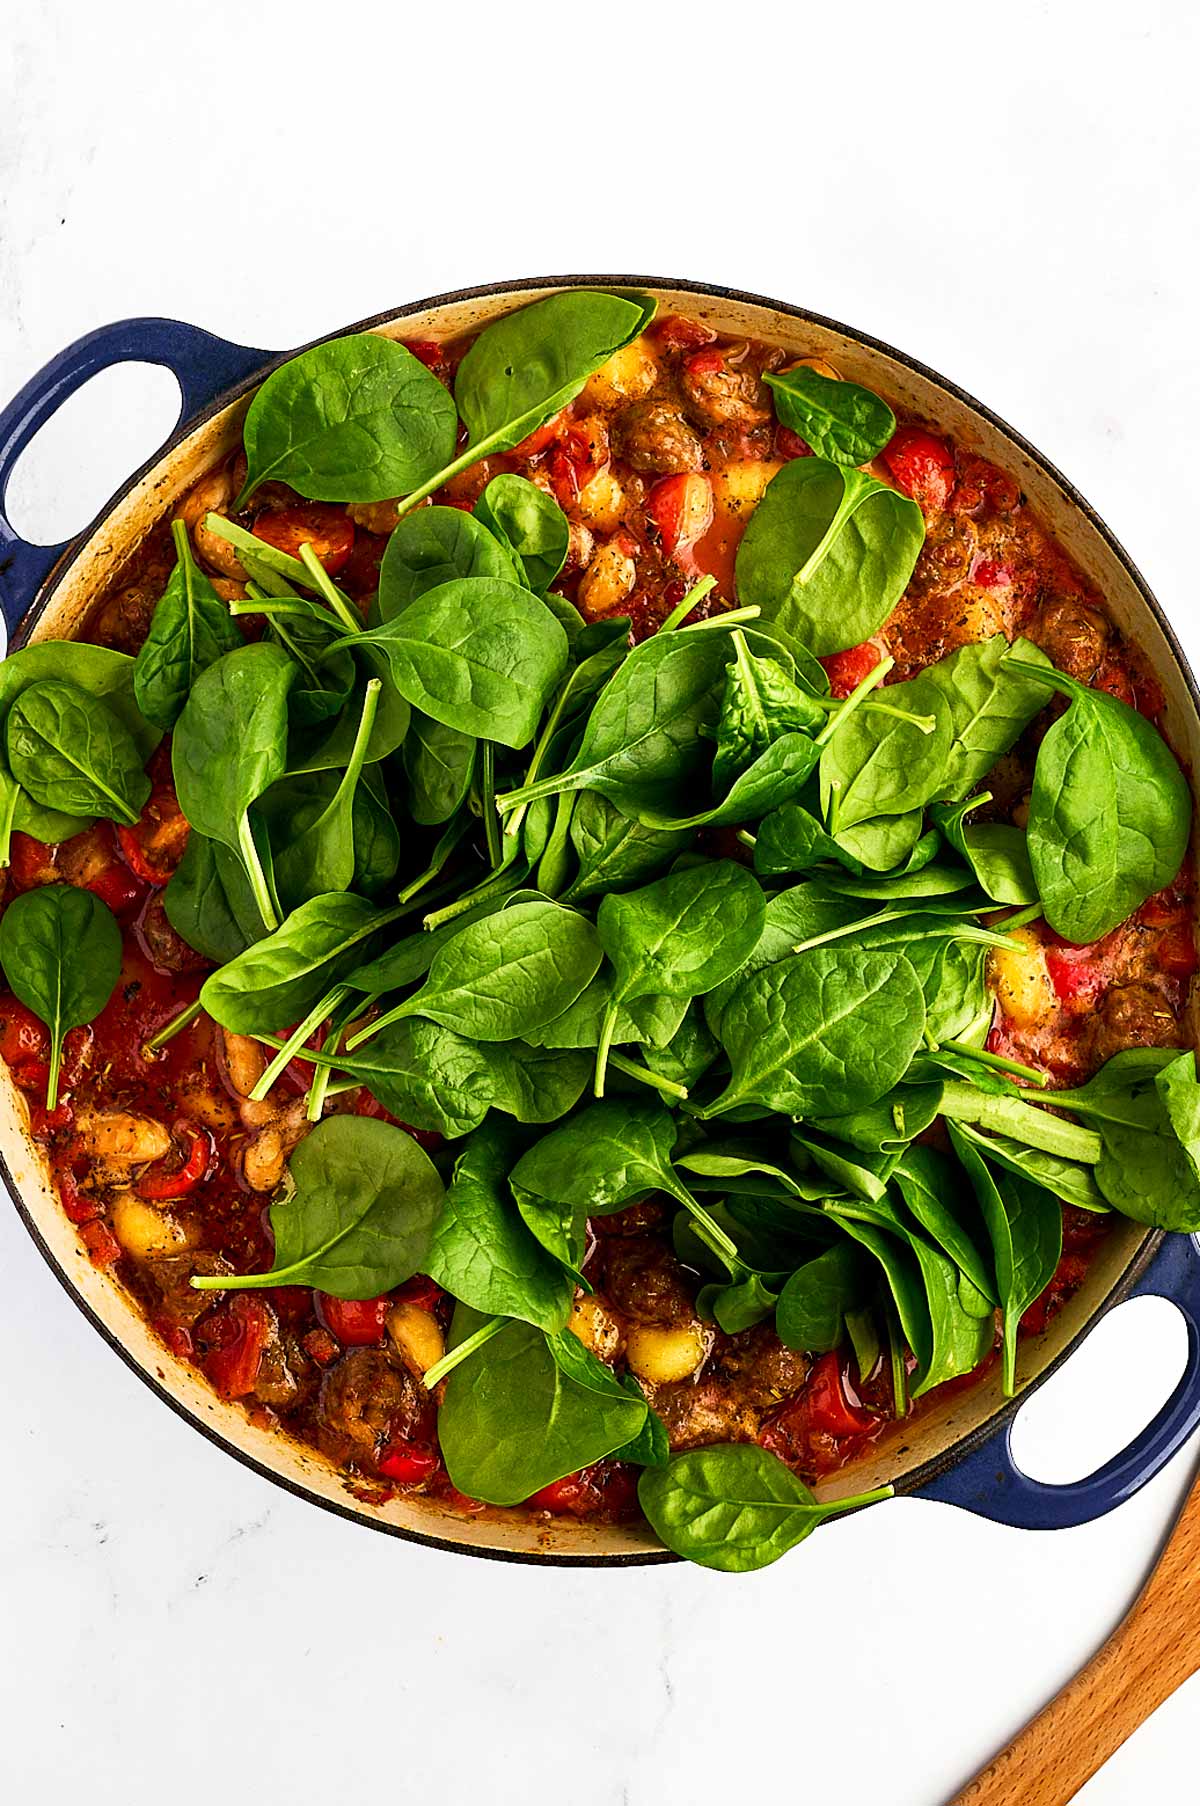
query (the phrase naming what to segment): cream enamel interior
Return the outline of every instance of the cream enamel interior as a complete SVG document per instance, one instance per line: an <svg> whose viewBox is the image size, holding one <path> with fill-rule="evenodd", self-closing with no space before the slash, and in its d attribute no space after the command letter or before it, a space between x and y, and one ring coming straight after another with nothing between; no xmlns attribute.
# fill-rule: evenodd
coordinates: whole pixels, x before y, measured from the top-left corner
<svg viewBox="0 0 1200 1806"><path fill-rule="evenodd" d="M28 1136L24 1102L4 1071L0 1080L0 1146L32 1226L64 1280L131 1363L196 1425L286 1484L376 1527L456 1546L463 1551L562 1561L666 1559L657 1543L638 1528L589 1528L567 1520L538 1526L493 1513L469 1519L421 1500L376 1506L353 1499L332 1467L282 1435L251 1425L241 1407L220 1400L190 1368L167 1355L117 1282L93 1267L49 1187L40 1155ZM1174 747L1194 772L1200 769L1200 722L1181 660L1150 608L1134 573L1064 485L1004 431L931 375L830 325L746 298L653 286L662 310L699 316L721 332L743 333L778 343L796 354L826 357L843 375L876 388L894 402L927 417L1016 476L1042 519L1103 595L1116 621L1142 645L1168 698L1166 726ZM28 637L32 640L68 637L143 536L207 467L237 442L245 399L227 406L187 433L107 511L52 584L49 600ZM890 1481L902 1485L928 1463L944 1460L964 1438L978 1434L1004 1407L998 1377L942 1406L926 1405L915 1421L820 1490L833 1498ZM1156 1237L1125 1223L1110 1236L1084 1287L1038 1340L1022 1344L1019 1377L1025 1384L1045 1374L1150 1254ZM369 323L390 337L456 337L559 286L582 286L575 280L451 299Z"/></svg>

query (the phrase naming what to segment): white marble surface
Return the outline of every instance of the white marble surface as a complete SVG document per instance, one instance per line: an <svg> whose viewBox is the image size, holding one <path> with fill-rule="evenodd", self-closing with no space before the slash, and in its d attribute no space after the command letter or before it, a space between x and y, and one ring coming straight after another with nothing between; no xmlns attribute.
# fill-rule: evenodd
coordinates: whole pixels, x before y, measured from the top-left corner
<svg viewBox="0 0 1200 1806"><path fill-rule="evenodd" d="M904 346L990 401L1068 471L1133 551L1195 652L1200 652L1189 472L1200 392L1194 348L1200 158L1193 100L1198 30L1182 0L963 7L959 1L777 9L752 0L721 14L662 4L616 12L518 0L501 10L210 4L202 9L43 0L8 18L0 54L0 388L7 394L72 335L121 314L177 313L244 342L283 346L408 297L505 275L605 268L694 275L796 299ZM0 1791L20 1800L118 1802L424 1797L654 1806L762 1793L847 1805L934 1806L1075 1669L1131 1600L1187 1482L1195 1449L1109 1520L1054 1538L1005 1530L939 1506L903 1501L834 1528L778 1568L739 1581L683 1569L571 1575L463 1561L385 1541L307 1508L241 1470L160 1407L75 1314L10 1212L0 1212L0 1463L8 1481L1 1506ZM1128 1308L1025 1416L1022 1443L1047 1478L1084 1472L1146 1416L1182 1361L1178 1316L1152 1303ZM31 454L13 491L23 527L53 539L77 526L171 422L170 378L127 371L84 400ZM1085 1806L1194 1798L1194 1681L1083 1792Z"/></svg>

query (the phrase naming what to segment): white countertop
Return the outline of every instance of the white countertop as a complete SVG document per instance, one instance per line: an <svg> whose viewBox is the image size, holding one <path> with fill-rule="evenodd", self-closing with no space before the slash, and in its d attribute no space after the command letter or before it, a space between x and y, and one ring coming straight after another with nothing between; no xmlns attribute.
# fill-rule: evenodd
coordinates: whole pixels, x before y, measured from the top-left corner
<svg viewBox="0 0 1200 1806"><path fill-rule="evenodd" d="M69 338L122 314L176 313L243 342L282 347L408 298L507 275L611 269L694 276L790 298L868 330L942 369L1014 422L1070 474L1134 554L1196 655L1200 650L1191 472L1200 387L1194 350L1200 146L1193 107L1198 28L1178 0L970 8L940 0L812 14L750 2L717 16L665 5L607 13L520 0L485 17L391 6L173 9L118 0L101 10L37 0L9 23L0 56L0 389L5 397ZM10 1210L0 1210L0 1470L10 1479L0 1511L0 1787L39 1806L83 1798L99 1806L354 1798L659 1806L762 1795L842 1806L935 1806L1077 1668L1130 1603L1187 1483L1196 1447L1107 1521L1054 1537L1009 1531L923 1501L900 1501L829 1529L778 1567L740 1580L684 1568L572 1574L461 1560L387 1541L300 1504L222 1456L155 1401L73 1310ZM1118 1447L1168 1389L1182 1362L1182 1325L1168 1305L1125 1308L1025 1413L1020 1446L1045 1478L1072 1478ZM172 422L171 378L128 369L106 379L38 443L13 489L19 527L56 539L80 525ZM1194 1793L1194 1680L1079 1796L1084 1806L1183 1801Z"/></svg>

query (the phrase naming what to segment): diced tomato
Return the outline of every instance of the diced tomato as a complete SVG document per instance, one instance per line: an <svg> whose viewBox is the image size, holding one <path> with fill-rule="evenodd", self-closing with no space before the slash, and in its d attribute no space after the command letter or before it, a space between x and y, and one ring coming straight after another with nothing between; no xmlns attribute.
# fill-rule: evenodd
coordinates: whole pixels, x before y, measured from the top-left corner
<svg viewBox="0 0 1200 1806"><path fill-rule="evenodd" d="M431 1310L445 1295L441 1286L435 1281L424 1275L415 1275L395 1290L394 1300L417 1305L424 1309Z"/></svg>
<svg viewBox="0 0 1200 1806"><path fill-rule="evenodd" d="M255 1387L263 1352L272 1333L273 1317L267 1302L251 1293L239 1293L227 1299L203 1320L203 1338L210 1346L202 1364L210 1380L221 1396L232 1399L247 1396Z"/></svg>
<svg viewBox="0 0 1200 1806"><path fill-rule="evenodd" d="M189 825L180 808L173 783L168 778L155 783L137 824L131 827L118 823L116 831L121 853L135 876L155 889L165 885L182 859L190 831Z"/></svg>
<svg viewBox="0 0 1200 1806"><path fill-rule="evenodd" d="M1013 581L1013 574L1010 566L1002 561L983 559L976 564L971 573L971 580L976 584L987 589L1008 587Z"/></svg>
<svg viewBox="0 0 1200 1806"><path fill-rule="evenodd" d="M141 904L146 894L146 886L135 874L116 858L111 863L100 867L89 876L83 887L96 896L117 916L127 916Z"/></svg>
<svg viewBox="0 0 1200 1806"><path fill-rule="evenodd" d="M689 472L665 477L654 485L647 496L646 511L659 533L664 553L670 557L689 550L712 526L714 510L713 492L710 479L702 473Z"/></svg>
<svg viewBox="0 0 1200 1806"><path fill-rule="evenodd" d="M862 1409L856 1395L852 1395L842 1355L835 1350L820 1356L811 1371L804 1396L812 1425L817 1431L841 1438L857 1436L869 1432L874 1426L875 1420L872 1414Z"/></svg>
<svg viewBox="0 0 1200 1806"><path fill-rule="evenodd" d="M714 330L701 322L686 316L668 315L656 321L650 329L650 335L656 343L665 349L677 351L690 350L713 343L717 336Z"/></svg>
<svg viewBox="0 0 1200 1806"><path fill-rule="evenodd" d="M533 431L513 449L510 455L516 459L531 460L538 456L557 439L567 424L568 416L566 410L562 410Z"/></svg>
<svg viewBox="0 0 1200 1806"><path fill-rule="evenodd" d="M946 508L954 489L955 472L953 451L944 440L916 427L900 427L882 453L883 460L897 487L916 501L927 518L937 516Z"/></svg>
<svg viewBox="0 0 1200 1806"><path fill-rule="evenodd" d="M690 375L711 375L722 371L725 367L725 360L721 351L714 347L695 351L683 359L683 367Z"/></svg>
<svg viewBox="0 0 1200 1806"><path fill-rule="evenodd" d="M1167 926L1190 919L1193 877L1189 861L1172 884L1151 895L1139 909L1134 919L1143 926L1154 928Z"/></svg>
<svg viewBox="0 0 1200 1806"><path fill-rule="evenodd" d="M48 1061L50 1049L50 1036L46 1027L27 1006L12 995L0 1000L0 1055L11 1068L27 1060Z"/></svg>
<svg viewBox="0 0 1200 1806"><path fill-rule="evenodd" d="M172 1166L164 1162L156 1162L143 1173L136 1186L139 1196L148 1201L166 1201L183 1197L192 1191L206 1178L215 1156L215 1146L212 1135L181 1118L173 1126L175 1139L187 1149L182 1162Z"/></svg>
<svg viewBox="0 0 1200 1806"><path fill-rule="evenodd" d="M381 1346L385 1339L387 1317L393 1303L388 1295L383 1295L367 1300L340 1300L318 1291L315 1296L319 1318L343 1346Z"/></svg>
<svg viewBox="0 0 1200 1806"><path fill-rule="evenodd" d="M253 524L254 536L290 555L297 557L303 544L311 544L315 556L330 576L337 576L350 558L354 542L354 524L340 507L316 502L261 513Z"/></svg>
<svg viewBox="0 0 1200 1806"><path fill-rule="evenodd" d="M1108 658L1100 667L1092 681L1093 686L1131 707L1135 705L1134 687L1128 672L1116 659Z"/></svg>
<svg viewBox="0 0 1200 1806"><path fill-rule="evenodd" d="M774 446L776 457L784 461L792 461L798 458L813 456L811 448L793 429L778 424L775 429Z"/></svg>
<svg viewBox="0 0 1200 1806"><path fill-rule="evenodd" d="M873 640L821 658L820 662L828 675L832 696L841 700L850 695L878 664L882 655L879 647Z"/></svg>
<svg viewBox="0 0 1200 1806"><path fill-rule="evenodd" d="M567 424L548 455L547 466L553 491L562 508L568 512L576 505L580 492L597 472L598 466L593 462L591 440L578 426Z"/></svg>
<svg viewBox="0 0 1200 1806"><path fill-rule="evenodd" d="M401 340L404 347L439 378L445 380L448 364L444 348L436 342L424 340Z"/></svg>
<svg viewBox="0 0 1200 1806"><path fill-rule="evenodd" d="M330 1366L341 1353L340 1346L329 1331L318 1326L306 1334L302 1339L302 1345L313 1360L323 1368Z"/></svg>
<svg viewBox="0 0 1200 1806"><path fill-rule="evenodd" d="M20 831L15 831L11 834L9 877L12 888L20 892L59 881L54 847Z"/></svg>
<svg viewBox="0 0 1200 1806"><path fill-rule="evenodd" d="M1162 971L1170 977L1181 979L1191 977L1200 966L1193 932L1190 923L1182 922L1173 925L1163 932L1155 950L1156 963Z"/></svg>
<svg viewBox="0 0 1200 1806"><path fill-rule="evenodd" d="M433 1450L408 1441L397 1440L388 1444L378 1459L376 1464L381 1475L399 1484L412 1485L428 1480L436 1471L439 1465L439 1457Z"/></svg>
<svg viewBox="0 0 1200 1806"><path fill-rule="evenodd" d="M90 1221L99 1215L99 1206L95 1197L81 1191L75 1174L69 1165L55 1162L55 1176L59 1197L65 1214L72 1223L81 1224Z"/></svg>
<svg viewBox="0 0 1200 1806"><path fill-rule="evenodd" d="M103 1269L115 1265L121 1256L121 1247L109 1226L98 1217L79 1225L79 1233L93 1265Z"/></svg>
<svg viewBox="0 0 1200 1806"><path fill-rule="evenodd" d="M533 1509L547 1511L555 1515L590 1516L600 1510L621 1515L628 1511L636 1499L636 1482L626 1465L603 1460L552 1483L536 1492L525 1503Z"/></svg>
<svg viewBox="0 0 1200 1806"><path fill-rule="evenodd" d="M1043 931L1044 955L1051 982L1059 999L1077 1009L1087 1006L1096 999L1112 978L1112 956L1119 945L1121 930L1093 944L1078 946L1064 940L1047 927Z"/></svg>
<svg viewBox="0 0 1200 1806"><path fill-rule="evenodd" d="M34 1101L30 1106L30 1130L35 1139L45 1142L51 1139L56 1132L72 1128L75 1118L74 1108L69 1101L61 1100L54 1109L48 1109L43 1102ZM48 1066L45 1073L48 1081ZM44 1086L40 1092L44 1096Z"/></svg>

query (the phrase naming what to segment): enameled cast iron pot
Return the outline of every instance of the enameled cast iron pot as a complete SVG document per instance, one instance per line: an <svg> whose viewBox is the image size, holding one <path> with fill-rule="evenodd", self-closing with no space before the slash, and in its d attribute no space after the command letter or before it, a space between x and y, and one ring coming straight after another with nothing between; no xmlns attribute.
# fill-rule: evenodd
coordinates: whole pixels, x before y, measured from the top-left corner
<svg viewBox="0 0 1200 1806"><path fill-rule="evenodd" d="M237 443L248 398L258 380L287 356L232 344L182 322L150 318L123 321L86 335L52 359L0 416L0 600L11 646L71 634L130 552L204 470ZM1017 433L954 385L885 345L799 308L726 289L625 276L528 280L422 300L340 331L369 329L393 337L443 338L460 335L557 288L588 286L646 289L658 296L662 311L696 315L720 331L771 340L798 354L823 354L845 374L934 422L1017 477L1041 519L1105 597L1116 622L1142 646L1167 697L1166 728L1179 755L1200 775L1200 690L1167 619L1122 547L1072 486ZM1081 1483L1051 1486L1032 1481L1011 1460L1010 1431L1017 1404L1001 1397L999 1375L939 1405L936 1394L916 1418L820 1490L832 1497L892 1482L900 1493L932 1497L1014 1526L1051 1529L1089 1522L1128 1497L1156 1473L1200 1422L1200 1262L1195 1237L1164 1236L1118 1220L1080 1290L1039 1338L1023 1342L1018 1368L1022 1398L1066 1357L1105 1312L1129 1297L1150 1293L1172 1298L1187 1320L1186 1371L1170 1399L1126 1450ZM115 1279L93 1267L47 1183L43 1162L25 1127L24 1105L4 1070L0 1084L0 1168L30 1235L70 1296L109 1344L162 1399L205 1435L264 1477L343 1516L429 1546L496 1557L577 1565L620 1565L673 1559L642 1528L523 1523L493 1513L466 1520L420 1498L375 1506L352 1499L334 1470L302 1447L250 1423L240 1405L219 1400L194 1371L166 1354ZM130 360L172 369L183 393L180 423L164 448L125 484L89 529L64 546L34 547L14 534L3 511L8 479L24 447L64 400L97 372Z"/></svg>

